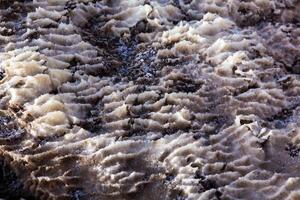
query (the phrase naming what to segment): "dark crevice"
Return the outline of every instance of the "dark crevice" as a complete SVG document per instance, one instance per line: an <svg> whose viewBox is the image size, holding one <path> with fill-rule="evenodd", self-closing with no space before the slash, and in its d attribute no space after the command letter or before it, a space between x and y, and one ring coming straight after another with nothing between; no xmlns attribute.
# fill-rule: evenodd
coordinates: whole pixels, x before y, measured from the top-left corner
<svg viewBox="0 0 300 200"><path fill-rule="evenodd" d="M35 198L28 193L24 191L23 186L19 180L18 179L16 175L11 168L4 160L0 158L0 198L4 198L7 200L15 200L23 198L27 200L35 200Z"/></svg>
<svg viewBox="0 0 300 200"><path fill-rule="evenodd" d="M0 26L3 27L0 32L0 34L6 36L21 35L25 33L26 31L26 24L25 17L27 13L33 10L32 6L28 6L30 5L27 3L32 1L22 0L24 1L18 0L20 1L0 1ZM23 5L26 4L26 6Z"/></svg>
<svg viewBox="0 0 300 200"><path fill-rule="evenodd" d="M300 152L300 147L297 146L291 143L289 143L285 148L285 149L291 157L298 157Z"/></svg>
<svg viewBox="0 0 300 200"><path fill-rule="evenodd" d="M94 116L89 117L86 121L80 124L79 125L79 126L92 133L98 134L105 133L107 131L104 125L104 123L100 117L96 116L92 115ZM91 113L95 112L98 110L91 110L90 114Z"/></svg>
<svg viewBox="0 0 300 200"><path fill-rule="evenodd" d="M85 199L87 195L83 190L82 188L77 188L71 191L70 192L71 196L71 200L80 200Z"/></svg>
<svg viewBox="0 0 300 200"><path fill-rule="evenodd" d="M219 200L221 199L222 193L218 188L219 188L216 181L209 179L203 175L202 174L200 170L198 170L200 169L196 170L194 177L195 179L199 179L199 193L202 193L212 189L216 189L215 196L216 199ZM224 165L225 167L227 166L225 165Z"/></svg>
<svg viewBox="0 0 300 200"><path fill-rule="evenodd" d="M256 89L260 87L259 86L255 81L254 83L250 83L246 86L240 88L236 88L236 90L234 92L233 96L237 96L241 94L245 93L252 89Z"/></svg>
<svg viewBox="0 0 300 200"><path fill-rule="evenodd" d="M285 90L289 89L291 85L294 80L295 79L291 76L286 76L282 78L279 78L277 82L279 83L283 90Z"/></svg>
<svg viewBox="0 0 300 200"><path fill-rule="evenodd" d="M266 119L269 122L273 124L274 128L280 129L282 128L286 128L286 126L292 121L293 113L294 115L293 111L300 105L297 104L288 108L282 109L281 112L278 113Z"/></svg>
<svg viewBox="0 0 300 200"><path fill-rule="evenodd" d="M16 144L17 144L20 139L21 139L23 134L24 134L24 130L20 129L17 124L11 117L3 115L4 114L0 113L0 145L2 144L6 144L13 141L15 145Z"/></svg>
<svg viewBox="0 0 300 200"><path fill-rule="evenodd" d="M5 73L3 69L1 67L0 69L0 81L4 78L5 74L3 73Z"/></svg>
<svg viewBox="0 0 300 200"><path fill-rule="evenodd" d="M171 91L177 92L181 92L192 93L196 92L201 88L202 84L203 83L198 82L193 79L186 77L181 77L181 78L174 80L173 79L172 85L167 86L173 90Z"/></svg>
<svg viewBox="0 0 300 200"><path fill-rule="evenodd" d="M286 70L290 73L292 74L296 74L299 75L300 73L300 58L295 57L293 62L292 65L284 65Z"/></svg>
<svg viewBox="0 0 300 200"><path fill-rule="evenodd" d="M0 3L0 9L7 9L15 4L29 2L33 1L31 0L1 0Z"/></svg>

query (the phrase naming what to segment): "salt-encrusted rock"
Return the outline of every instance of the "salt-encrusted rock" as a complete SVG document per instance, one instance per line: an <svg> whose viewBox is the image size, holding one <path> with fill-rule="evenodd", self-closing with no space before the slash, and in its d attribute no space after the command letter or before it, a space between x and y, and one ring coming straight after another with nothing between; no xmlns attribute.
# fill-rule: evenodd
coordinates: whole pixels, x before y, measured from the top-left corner
<svg viewBox="0 0 300 200"><path fill-rule="evenodd" d="M102 1L82 0L70 1L66 0L0 1L0 168L0 198L15 199L23 198L28 199L137 199L141 200L174 199L269 199L276 200L300 198L299 154L300 98L300 39L300 1L258 0L245 1L231 0L177 0L131 0Z"/></svg>

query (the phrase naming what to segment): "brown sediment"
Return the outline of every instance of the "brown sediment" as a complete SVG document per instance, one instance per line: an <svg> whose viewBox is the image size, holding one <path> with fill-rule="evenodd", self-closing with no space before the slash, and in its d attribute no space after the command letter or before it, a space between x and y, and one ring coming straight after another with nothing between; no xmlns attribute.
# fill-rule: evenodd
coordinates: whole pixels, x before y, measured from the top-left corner
<svg viewBox="0 0 300 200"><path fill-rule="evenodd" d="M0 124L0 166L3 170L0 174L0 198L13 199L23 198L28 199L137 199L141 200L162 199L268 199L299 199L299 123L299 85L300 33L299 25L300 1L259 0L244 1L202 0L198 1L170 0L138 1L38 0L34 1L0 1Z"/></svg>

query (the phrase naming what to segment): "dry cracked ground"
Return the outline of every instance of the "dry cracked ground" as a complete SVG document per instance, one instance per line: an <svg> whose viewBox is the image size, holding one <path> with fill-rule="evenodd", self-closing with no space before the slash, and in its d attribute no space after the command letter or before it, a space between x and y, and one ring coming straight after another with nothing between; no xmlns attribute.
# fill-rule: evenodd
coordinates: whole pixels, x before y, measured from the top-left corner
<svg viewBox="0 0 300 200"><path fill-rule="evenodd" d="M92 0L0 0L0 198L8 200L196 200L300 200L300 0Z"/></svg>

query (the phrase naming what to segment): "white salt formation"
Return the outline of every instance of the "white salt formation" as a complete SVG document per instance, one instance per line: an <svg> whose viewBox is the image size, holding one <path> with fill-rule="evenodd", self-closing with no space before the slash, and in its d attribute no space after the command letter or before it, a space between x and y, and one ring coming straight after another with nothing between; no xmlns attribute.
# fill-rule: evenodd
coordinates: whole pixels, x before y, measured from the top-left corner
<svg viewBox="0 0 300 200"><path fill-rule="evenodd" d="M300 200L300 5L299 0L125 0L26 0L12 1L0 0L0 168L0 198L10 199L69 200L125 200L221 200L247 199L252 200Z"/></svg>

